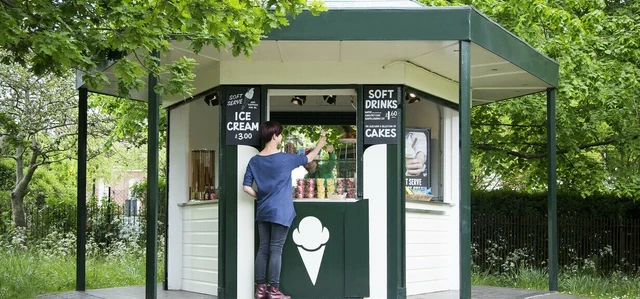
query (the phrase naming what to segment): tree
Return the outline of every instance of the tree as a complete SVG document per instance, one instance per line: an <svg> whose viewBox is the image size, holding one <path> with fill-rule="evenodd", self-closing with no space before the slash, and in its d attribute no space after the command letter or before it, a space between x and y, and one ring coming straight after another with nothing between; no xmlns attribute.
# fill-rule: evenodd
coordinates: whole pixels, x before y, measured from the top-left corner
<svg viewBox="0 0 640 299"><path fill-rule="evenodd" d="M68 74L64 77L53 75L34 76L27 70L18 66L11 67L0 64L0 158L11 158L15 163L15 183L12 187L11 194L12 212L13 220L17 226L27 227L24 208L24 199L35 172L39 167L75 157L74 153L77 146L78 101L76 95L73 78ZM109 130L101 126L109 124L99 121L100 115L92 113L90 117L89 127L92 134ZM90 151L89 157L95 156L96 152Z"/></svg>
<svg viewBox="0 0 640 299"><path fill-rule="evenodd" d="M97 112L108 118L107 121L113 125L108 137L104 142L105 149L111 149L116 142L125 147L130 148L140 147L146 145L148 136L147 131L148 127L147 112L147 103L139 101L131 101L116 97L94 94L89 97L89 106ZM167 111L161 108L159 121L160 145L164 146L166 144L167 128Z"/></svg>
<svg viewBox="0 0 640 299"><path fill-rule="evenodd" d="M561 189L580 191L584 195L599 191L634 196L640 196L640 135L637 129L640 125L640 17L640 2L619 0L597 1L568 0L564 1L549 0L531 1L505 0L455 0L451 1L427 0L428 5L473 5L503 26L558 62L560 66L560 85L557 98L558 183ZM537 95L502 102L472 109L472 123L473 155L476 187L499 186L521 190L544 190L546 186L546 114L544 95Z"/></svg>
<svg viewBox="0 0 640 299"><path fill-rule="evenodd" d="M189 41L190 48L197 53L205 46L212 46L222 51L229 50L235 55L243 54L248 55L263 35L271 30L288 24L287 15L295 16L307 7L315 14L323 9L318 1L294 0L248 1L172 0L129 1L125 0L64 0L60 1L40 0L0 0L0 47L11 54L2 58L3 64L17 63L29 68L34 75L66 73L70 69L84 71L83 80L96 89L109 80L102 71L103 63L118 61L114 69L120 96L127 96L131 90L141 90L144 86L144 77L150 72L163 78L156 90L162 94L189 94L194 75L191 71L195 64L194 60L184 57L167 66L156 66L157 60L152 54L153 50L165 54L170 50L172 40Z"/></svg>

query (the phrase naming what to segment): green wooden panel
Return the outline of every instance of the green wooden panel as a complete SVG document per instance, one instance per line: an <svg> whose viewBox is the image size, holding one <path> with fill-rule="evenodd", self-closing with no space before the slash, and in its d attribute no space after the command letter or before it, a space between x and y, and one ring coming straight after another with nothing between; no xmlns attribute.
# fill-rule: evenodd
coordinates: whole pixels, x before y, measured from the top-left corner
<svg viewBox="0 0 640 299"><path fill-rule="evenodd" d="M347 297L347 281L352 297L364 297L368 295L369 266L368 261L368 206L366 201L354 202L295 202L297 216L292 225L283 249L282 268L280 286L284 293L297 299L312 298L321 298L326 299ZM307 217L315 217L320 221L324 229L329 230L329 240L323 245L324 250L306 251L294 242L292 235L296 233L300 224ZM313 255L321 261L314 285L312 278L313 267L307 267ZM300 234L311 233L299 229ZM303 260L303 254L308 256ZM347 279L347 275L352 276Z"/></svg>
<svg viewBox="0 0 640 299"><path fill-rule="evenodd" d="M388 290L387 299L406 298L406 283L404 277L406 276L404 252L405 237L403 204L400 189L402 183L403 177L400 172L403 164L399 162L400 156L399 145L387 145L387 240L387 278ZM405 156L402 151L402 158Z"/></svg>
<svg viewBox="0 0 640 299"><path fill-rule="evenodd" d="M237 200L238 196L237 191L237 150L238 146L224 146L227 164L225 167L224 178L225 176L224 184L225 193L221 198L224 202L225 208L224 215L224 224L225 236L224 243L218 246L224 246L225 255L219 257L225 259L224 280L225 298L237 298L237 240L238 236L237 229Z"/></svg>
<svg viewBox="0 0 640 299"><path fill-rule="evenodd" d="M370 242L369 235L369 220L368 199L357 201L346 210L345 219L345 297L369 297L370 289L369 273L370 269L369 264L369 246Z"/></svg>
<svg viewBox="0 0 640 299"><path fill-rule="evenodd" d="M469 24L468 19L471 7L439 7L435 8L427 7L428 8L404 9L374 9L330 10L315 17L310 12L304 12L295 18L290 20L290 25L273 31L267 36L266 40L452 40L469 39Z"/></svg>

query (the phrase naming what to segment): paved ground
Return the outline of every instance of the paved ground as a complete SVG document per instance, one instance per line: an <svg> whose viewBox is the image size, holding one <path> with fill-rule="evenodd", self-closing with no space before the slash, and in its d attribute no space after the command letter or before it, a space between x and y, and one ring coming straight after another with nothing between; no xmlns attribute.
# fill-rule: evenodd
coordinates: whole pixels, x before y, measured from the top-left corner
<svg viewBox="0 0 640 299"><path fill-rule="evenodd" d="M527 290L507 288L480 286L472 286L472 298L476 299L579 299L580 297L573 296L560 293L536 290ZM447 291L445 292L441 292L418 295L409 296L409 299L459 299L459 292L455 291Z"/></svg>
<svg viewBox="0 0 640 299"><path fill-rule="evenodd" d="M545 291L533 290L526 290L494 287L478 286L472 286L472 298L476 299L578 299L581 298L564 294ZM49 294L36 297L40 299L133 299L144 298L145 290L144 286L136 286L134 287L128 287L107 289L89 290L82 292L72 292ZM175 298L186 299L217 299L213 296L181 291L162 291L161 284L158 288L158 299L171 299ZM409 299L458 299L460 294L456 291L448 291L419 295L409 296Z"/></svg>
<svg viewBox="0 0 640 299"><path fill-rule="evenodd" d="M131 287L127 287L104 289L88 290L84 292L68 292L43 295L35 297L39 299L134 299L145 298L145 286L133 286ZM158 285L158 299L215 299L216 296L205 295L191 292L179 291L162 291L162 285Z"/></svg>

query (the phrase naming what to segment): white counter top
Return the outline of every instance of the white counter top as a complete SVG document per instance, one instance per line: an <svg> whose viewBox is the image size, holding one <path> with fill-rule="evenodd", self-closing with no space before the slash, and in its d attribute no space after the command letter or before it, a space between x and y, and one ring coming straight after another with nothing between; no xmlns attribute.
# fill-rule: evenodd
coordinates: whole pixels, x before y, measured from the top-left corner
<svg viewBox="0 0 640 299"><path fill-rule="evenodd" d="M199 205L213 204L217 204L220 202L217 200L199 200L195 201L191 201L184 203L178 203L177 205L180 207L190 206Z"/></svg>

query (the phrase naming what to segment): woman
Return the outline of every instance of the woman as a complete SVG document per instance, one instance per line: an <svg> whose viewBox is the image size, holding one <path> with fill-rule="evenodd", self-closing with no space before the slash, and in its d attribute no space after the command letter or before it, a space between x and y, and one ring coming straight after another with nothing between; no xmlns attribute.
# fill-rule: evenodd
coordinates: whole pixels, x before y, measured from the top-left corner
<svg viewBox="0 0 640 299"><path fill-rule="evenodd" d="M326 136L322 135L314 150L305 156L279 152L278 147L282 142L282 126L274 121L268 121L260 125L259 132L260 138L265 144L264 149L250 160L247 167L243 183L243 191L257 199L257 207L256 220L258 228L259 242L259 248L255 263L255 278L256 288L255 299L291 299L279 290L282 249L292 222L296 215L293 205L291 171L314 160L319 152L326 144ZM268 281L267 280L267 261L269 266ZM257 188L257 192L252 186L255 181Z"/></svg>
<svg viewBox="0 0 640 299"><path fill-rule="evenodd" d="M337 164L337 157L335 153L332 145L328 145L326 148L329 157L328 161L323 161L319 164L316 160L311 161L303 167L308 171L304 177L305 179L310 178L334 178L333 172ZM309 149L307 155L311 150Z"/></svg>

